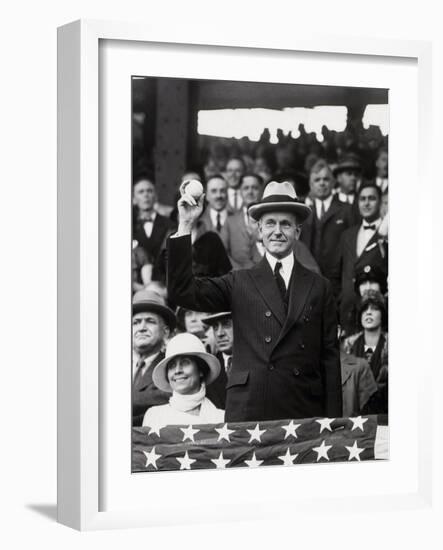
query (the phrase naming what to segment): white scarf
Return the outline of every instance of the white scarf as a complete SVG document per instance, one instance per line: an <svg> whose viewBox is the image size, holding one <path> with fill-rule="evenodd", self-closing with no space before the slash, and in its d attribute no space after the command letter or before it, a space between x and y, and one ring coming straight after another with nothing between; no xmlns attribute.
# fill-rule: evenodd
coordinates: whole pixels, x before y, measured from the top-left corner
<svg viewBox="0 0 443 550"><path fill-rule="evenodd" d="M206 392L205 382L202 382L200 389L197 393L191 394L181 394L174 391L169 401L170 406L174 409L183 412L187 412L196 408L201 405L205 398Z"/></svg>

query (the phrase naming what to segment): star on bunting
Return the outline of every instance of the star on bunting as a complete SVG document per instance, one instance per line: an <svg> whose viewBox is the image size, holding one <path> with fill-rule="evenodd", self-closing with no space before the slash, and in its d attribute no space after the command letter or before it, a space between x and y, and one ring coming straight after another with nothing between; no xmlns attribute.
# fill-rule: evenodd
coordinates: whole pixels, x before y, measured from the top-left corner
<svg viewBox="0 0 443 550"><path fill-rule="evenodd" d="M250 443L255 440L259 442L261 442L261 435L267 430L261 430L259 429L259 425L258 423L254 429L255 430L251 430L247 429L250 435L250 438L248 443Z"/></svg>
<svg viewBox="0 0 443 550"><path fill-rule="evenodd" d="M157 434L160 438L160 430L165 427L164 424L159 422L153 421L151 426L149 426L150 428L148 435L150 435L153 433Z"/></svg>
<svg viewBox="0 0 443 550"><path fill-rule="evenodd" d="M262 460L257 460L256 457L255 452L254 452L251 460L245 460L245 463L249 466L247 467L255 468L260 466L264 461Z"/></svg>
<svg viewBox="0 0 443 550"><path fill-rule="evenodd" d="M297 438L296 430L300 427L301 424L294 424L293 420L291 420L289 424L281 427L286 431L286 434L284 438L285 439L291 435L295 438Z"/></svg>
<svg viewBox="0 0 443 550"><path fill-rule="evenodd" d="M230 434L235 432L235 430L232 430L228 429L226 422L222 428L215 428L215 429L219 434L218 440L216 441L220 441L224 439L229 442L230 442Z"/></svg>
<svg viewBox="0 0 443 550"><path fill-rule="evenodd" d="M183 458L176 457L176 458L180 463L180 470L191 470L191 464L197 461L194 459L190 459L189 455L187 450Z"/></svg>
<svg viewBox="0 0 443 550"><path fill-rule="evenodd" d="M191 425L186 428L180 428L181 431L183 431L183 441L187 440L185 439L189 439L193 442L195 442L194 437L195 434L201 430L197 429L193 429Z"/></svg>
<svg viewBox="0 0 443 550"><path fill-rule="evenodd" d="M149 453L144 451L143 452L145 455L147 460L145 465L146 469L149 465L151 465L156 469L158 469L156 462L161 456L160 454L156 454L154 446Z"/></svg>
<svg viewBox="0 0 443 550"><path fill-rule="evenodd" d="M329 461L328 452L331 447L332 449L332 445L325 445L325 441L324 439L319 447L314 447L313 450L314 451L318 453L317 459L317 463L320 459L320 458L324 458Z"/></svg>
<svg viewBox="0 0 443 550"><path fill-rule="evenodd" d="M285 467L286 466L291 466L293 465L296 458L297 458L298 454L291 455L289 447L288 448L286 454L278 457L278 459L282 460Z"/></svg>
<svg viewBox="0 0 443 550"><path fill-rule="evenodd" d="M332 431L331 424L335 419L336 418L323 418L325 419L317 420L315 421L320 424L320 433L325 429Z"/></svg>
<svg viewBox="0 0 443 550"><path fill-rule="evenodd" d="M362 418L361 416L357 416L359 417L349 418L353 423L353 426L351 430L352 431L355 429L359 429L362 431L364 431L363 424L369 419L367 418Z"/></svg>
<svg viewBox="0 0 443 550"><path fill-rule="evenodd" d="M357 443L357 441L354 441L354 443L352 447L350 447L346 446L346 448L350 454L349 455L348 459L349 461L353 459L354 458L359 461L360 461L360 454L366 449L364 448L358 448Z"/></svg>
<svg viewBox="0 0 443 550"><path fill-rule="evenodd" d="M215 459L211 459L211 461L215 464L218 469L225 469L227 464L230 462L231 462L231 460L223 458L223 454L221 451L219 457Z"/></svg>

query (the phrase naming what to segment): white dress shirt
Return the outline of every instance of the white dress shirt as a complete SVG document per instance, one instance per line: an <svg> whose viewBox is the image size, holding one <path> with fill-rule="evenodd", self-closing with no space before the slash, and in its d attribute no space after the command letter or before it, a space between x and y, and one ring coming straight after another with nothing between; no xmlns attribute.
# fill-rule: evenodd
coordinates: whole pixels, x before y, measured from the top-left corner
<svg viewBox="0 0 443 550"><path fill-rule="evenodd" d="M340 201L344 203L352 204L354 203L355 195L353 194L347 194L342 192L338 192L337 194Z"/></svg>
<svg viewBox="0 0 443 550"><path fill-rule="evenodd" d="M225 209L218 211L210 207L209 210L209 214L214 228L217 228L217 217L219 213L220 215L220 223L222 228L227 218L227 210Z"/></svg>
<svg viewBox="0 0 443 550"><path fill-rule="evenodd" d="M280 270L280 274L282 275L286 288L288 288L294 264L294 256L292 252L289 255L282 259L278 259L273 256L266 251L265 255L268 262L273 272L274 272L276 263L279 262L283 265Z"/></svg>
<svg viewBox="0 0 443 550"><path fill-rule="evenodd" d="M324 205L324 212L326 213L328 210L331 204L333 197L332 193L328 198L322 201L322 200L315 198L315 205L317 217L319 219L321 218L322 202Z"/></svg>
<svg viewBox="0 0 443 550"><path fill-rule="evenodd" d="M154 210L151 214L151 219L150 221L146 221L143 226L144 230L145 233L148 238L150 238L152 233L154 222L156 217L156 213Z"/></svg>
<svg viewBox="0 0 443 550"><path fill-rule="evenodd" d="M365 249L368 243L378 229L381 223L381 219L380 218L372 222L368 222L364 220L362 223L357 236L357 256L361 255ZM370 225L374 225L376 229L366 229L364 228Z"/></svg>
<svg viewBox="0 0 443 550"><path fill-rule="evenodd" d="M382 193L383 193L388 190L388 178L386 178L376 177L376 185L381 189Z"/></svg>
<svg viewBox="0 0 443 550"><path fill-rule="evenodd" d="M243 201L239 188L235 189L228 187L227 191L228 193L228 200L229 204L234 210L238 210L242 207L243 203Z"/></svg>

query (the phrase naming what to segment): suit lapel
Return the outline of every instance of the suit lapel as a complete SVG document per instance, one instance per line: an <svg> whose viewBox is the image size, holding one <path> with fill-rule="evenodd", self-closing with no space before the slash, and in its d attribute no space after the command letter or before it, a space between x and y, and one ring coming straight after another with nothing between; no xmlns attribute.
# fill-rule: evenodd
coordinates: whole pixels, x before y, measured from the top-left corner
<svg viewBox="0 0 443 550"><path fill-rule="evenodd" d="M161 352L156 355L149 365L144 373L135 385L134 390L136 391L140 391L144 390L148 386L153 384L152 375L154 367L163 359L165 353Z"/></svg>
<svg viewBox="0 0 443 550"><path fill-rule="evenodd" d="M338 210L342 209L341 208L340 204L336 201L332 200L329 208L322 218L321 222L324 226L326 224L328 220L336 214Z"/></svg>
<svg viewBox="0 0 443 550"><path fill-rule="evenodd" d="M314 277L312 273L301 265L296 259L294 263L293 271L290 283L289 294L288 313L282 330L279 338L279 342L284 337L298 319L302 312L312 287L314 281Z"/></svg>
<svg viewBox="0 0 443 550"><path fill-rule="evenodd" d="M270 266L265 256L263 257L260 263L249 272L260 294L281 325L283 326L285 319L285 315L284 306Z"/></svg>

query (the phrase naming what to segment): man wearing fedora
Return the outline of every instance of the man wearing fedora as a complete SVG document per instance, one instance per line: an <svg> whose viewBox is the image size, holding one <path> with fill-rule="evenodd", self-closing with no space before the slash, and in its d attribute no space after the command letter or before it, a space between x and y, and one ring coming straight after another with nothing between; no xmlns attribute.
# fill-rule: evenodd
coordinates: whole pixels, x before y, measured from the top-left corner
<svg viewBox="0 0 443 550"><path fill-rule="evenodd" d="M293 245L300 232L300 224L310 215L310 208L298 200L293 186L288 182L273 182L266 186L261 201L248 207L250 217L257 220L261 239L266 250L262 261L252 268L234 271L220 277L196 278L192 272L191 241L190 234L203 206L203 196L198 201L184 193L178 202L179 216L178 232L168 239L168 292L171 299L184 307L213 313L231 311L234 335L233 359L226 390L226 421L232 422L270 420L324 416L336 417L342 414L341 384L336 312L330 282L299 264L293 255Z"/></svg>
<svg viewBox="0 0 443 550"><path fill-rule="evenodd" d="M214 336L217 349L216 356L221 365L220 374L215 381L207 391L208 398L220 409L225 409L226 405L226 388L229 376L232 369L233 337L233 330L232 315L230 311L218 313L202 318L202 322L213 329Z"/></svg>
<svg viewBox="0 0 443 550"><path fill-rule="evenodd" d="M176 321L174 313L167 307L162 297L153 291L142 290L135 293L133 298L132 335L133 352L132 391L133 425L141 426L145 412L152 406L167 403L170 396L156 387L152 379L153 368L164 358L164 350L165 342L171 332L175 327Z"/></svg>

